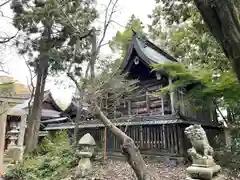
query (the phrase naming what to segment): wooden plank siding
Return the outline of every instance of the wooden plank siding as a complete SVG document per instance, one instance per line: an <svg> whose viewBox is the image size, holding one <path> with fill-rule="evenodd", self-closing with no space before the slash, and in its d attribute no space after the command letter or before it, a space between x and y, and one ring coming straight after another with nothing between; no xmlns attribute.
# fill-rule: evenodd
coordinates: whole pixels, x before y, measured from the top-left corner
<svg viewBox="0 0 240 180"><path fill-rule="evenodd" d="M184 134L184 129L189 125L185 124L163 124L159 125L153 125L131 126L126 127L124 126L118 127L134 140L135 143L142 153L152 154L156 154L177 157L183 157L186 159L188 159L187 151L191 146L188 140ZM90 133L94 138L99 148L102 149L104 144L104 127L100 127L98 128L87 128L79 130L79 138L86 133ZM223 138L224 139L222 130L218 128L204 127L205 130L209 138L209 142L211 146L215 149L221 146L216 140L216 136L221 142ZM108 129L107 132L107 152L121 152L120 142L116 138Z"/></svg>
<svg viewBox="0 0 240 180"><path fill-rule="evenodd" d="M145 93L145 94L137 96L134 98L130 99L126 102L120 102L120 106L119 104L116 108L116 111L121 112L122 116L126 116L143 115L154 115L152 114L166 115L171 114L170 100L169 99L167 96L163 98L164 97L158 96L160 97L153 96L153 95L149 93Z"/></svg>
<svg viewBox="0 0 240 180"><path fill-rule="evenodd" d="M135 143L139 148L141 152L150 152L162 154L170 154L175 156L179 155L179 151L181 148L179 145L182 143L176 143L181 139L176 135L173 134L177 134L176 129L177 129L175 125L173 124L167 124L169 125L164 125L154 126L150 125L144 126L130 126L126 128L122 126L123 127L118 127L123 131L127 130L126 133L129 136L133 139ZM85 129L81 129L79 134L79 138L88 132L89 133L94 137L96 141L98 146L101 148L103 147L103 137L104 129L102 126L101 128L91 129L93 128ZM120 151L120 143L112 133L111 133L108 128L107 133L107 150L110 151ZM165 132L161 131L165 128Z"/></svg>

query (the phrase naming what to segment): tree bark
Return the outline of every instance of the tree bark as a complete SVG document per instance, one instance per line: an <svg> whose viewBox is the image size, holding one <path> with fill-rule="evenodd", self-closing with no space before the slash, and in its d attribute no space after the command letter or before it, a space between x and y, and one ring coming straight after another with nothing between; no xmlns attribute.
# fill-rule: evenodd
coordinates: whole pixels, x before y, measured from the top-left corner
<svg viewBox="0 0 240 180"><path fill-rule="evenodd" d="M39 130L41 121L42 101L43 103L44 92L48 70L49 59L48 52L50 48L48 44L48 43L51 39L51 25L46 25L43 33L42 40L42 45L40 42L40 52L39 61L37 65L37 79L34 97L33 105L31 110L31 114L29 115L27 127L26 142L26 146L25 151L26 153L30 153L37 149L38 141Z"/></svg>
<svg viewBox="0 0 240 180"><path fill-rule="evenodd" d="M48 57L45 57L43 61L42 73L41 76L42 76L41 81L41 86L40 95L38 103L39 103L38 110L36 118L37 119L34 125L34 129L33 142L33 150L35 150L37 148L39 135L40 125L41 124L42 106L44 96L44 92L46 81L47 76L48 72Z"/></svg>
<svg viewBox="0 0 240 180"><path fill-rule="evenodd" d="M28 153L32 152L33 151L37 148L38 138L39 131L41 119L42 104L44 93L45 84L47 75L48 63L48 59L42 59L41 61L40 59L37 75L37 80L36 85L34 98L33 105L31 110L31 114L29 115L27 127L26 142L26 147L25 152Z"/></svg>
<svg viewBox="0 0 240 180"><path fill-rule="evenodd" d="M123 154L127 159L128 162L134 171L138 179L139 180L146 180L147 176L147 172L145 163L141 155L139 150L136 146L133 140L133 139L128 136L122 131L118 128L106 117L97 104L96 105L96 114L105 126L110 129L110 130L117 138L120 141L121 145L121 149Z"/></svg>
<svg viewBox="0 0 240 180"><path fill-rule="evenodd" d="M79 126L81 119L82 105L80 101L81 98L78 98L77 101L77 111L75 121L75 125L73 135L73 145L75 146L79 143L77 142L78 140L78 136Z"/></svg>
<svg viewBox="0 0 240 180"><path fill-rule="evenodd" d="M92 48L91 53L90 66L90 70L91 80L93 80L95 76L95 67L97 56L97 45L96 34L96 30L94 27L92 30Z"/></svg>
<svg viewBox="0 0 240 180"><path fill-rule="evenodd" d="M240 84L240 23L239 14L236 7L235 6L233 0L194 0L197 7L203 19L207 25L210 31L216 39L220 44L226 56L228 57L232 64L233 68L237 74L237 78Z"/></svg>

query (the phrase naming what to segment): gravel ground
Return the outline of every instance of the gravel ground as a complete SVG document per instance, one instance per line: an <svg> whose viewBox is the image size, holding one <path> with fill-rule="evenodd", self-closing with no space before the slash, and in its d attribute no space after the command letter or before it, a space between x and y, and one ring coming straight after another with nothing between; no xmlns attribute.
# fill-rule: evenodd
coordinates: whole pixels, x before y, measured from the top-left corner
<svg viewBox="0 0 240 180"><path fill-rule="evenodd" d="M177 180L181 179L178 177L185 177L185 169L181 167L176 168L168 166L165 166L162 164L157 163L159 164L147 164L148 172L148 178L151 180L165 180L169 179L173 180ZM135 174L134 173L130 166L127 163L119 161L108 161L108 163L106 167L104 172L105 176L105 179L110 180L136 180ZM112 168L113 166L114 168L114 169Z"/></svg>
<svg viewBox="0 0 240 180"><path fill-rule="evenodd" d="M95 172L94 174L98 176L94 178L96 179L113 180L136 180L135 174L128 164L126 162L120 161L108 160L106 164L105 165L101 165L97 162L94 166ZM151 164L147 164L148 173L149 175L148 180L185 180L186 178L186 174L185 172L186 166L180 165L175 166L170 166L159 163L149 163ZM224 174L227 178L227 180L239 180L240 178L240 177L236 178L228 176L228 171L224 170Z"/></svg>

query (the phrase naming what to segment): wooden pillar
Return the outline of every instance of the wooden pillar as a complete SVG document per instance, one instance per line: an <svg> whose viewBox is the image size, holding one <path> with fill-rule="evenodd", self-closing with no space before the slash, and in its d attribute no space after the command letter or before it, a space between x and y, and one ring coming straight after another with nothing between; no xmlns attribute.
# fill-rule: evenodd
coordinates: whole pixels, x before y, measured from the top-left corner
<svg viewBox="0 0 240 180"><path fill-rule="evenodd" d="M116 109L117 109L115 102L114 104L114 119L116 119L116 115L117 113Z"/></svg>
<svg viewBox="0 0 240 180"><path fill-rule="evenodd" d="M148 91L146 91L146 102L147 114L151 113L150 112L150 107L149 102L150 104L149 99Z"/></svg>
<svg viewBox="0 0 240 180"><path fill-rule="evenodd" d="M26 123L27 115L25 114L21 116L20 126L19 130L19 134L17 144L19 146L23 146L24 144L24 139L26 127Z"/></svg>
<svg viewBox="0 0 240 180"><path fill-rule="evenodd" d="M128 100L128 114L130 117L131 113L131 102L132 101Z"/></svg>
<svg viewBox="0 0 240 180"><path fill-rule="evenodd" d="M144 145L143 140L143 128L141 124L140 129L140 148L143 148L143 143Z"/></svg>
<svg viewBox="0 0 240 180"><path fill-rule="evenodd" d="M174 95L174 91L172 91L170 92L170 96L171 110L172 114L175 114L175 102ZM172 83L172 79L173 78L169 77L169 84L171 87Z"/></svg>
<svg viewBox="0 0 240 180"><path fill-rule="evenodd" d="M107 156L107 128L105 125L104 130L104 162L106 162Z"/></svg>
<svg viewBox="0 0 240 180"><path fill-rule="evenodd" d="M2 175L3 171L4 154L5 138L6 124L7 116L7 112L8 106L7 102L3 102L1 105L0 110L0 176Z"/></svg>
<svg viewBox="0 0 240 180"><path fill-rule="evenodd" d="M164 94L162 94L161 97L161 106L162 116L166 115L165 114L164 110L165 112L164 107Z"/></svg>
<svg viewBox="0 0 240 180"><path fill-rule="evenodd" d="M187 151L185 151L186 146L184 146L185 139L184 141L185 137L184 139L184 134L183 130L184 131L182 127L178 124L177 127L178 144L178 151L179 155L183 157L184 155Z"/></svg>
<svg viewBox="0 0 240 180"><path fill-rule="evenodd" d="M163 148L164 152L165 151L167 147L166 146L166 136L165 132L166 134L165 124L163 124L162 127L162 136Z"/></svg>

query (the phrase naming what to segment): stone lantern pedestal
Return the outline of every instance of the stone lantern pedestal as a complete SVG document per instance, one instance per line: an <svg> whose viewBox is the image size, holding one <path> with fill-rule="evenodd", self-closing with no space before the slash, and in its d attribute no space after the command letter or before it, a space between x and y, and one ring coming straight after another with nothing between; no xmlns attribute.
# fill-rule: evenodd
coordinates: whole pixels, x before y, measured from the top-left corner
<svg viewBox="0 0 240 180"><path fill-rule="evenodd" d="M9 161L10 163L14 162L12 163L17 163L21 161L22 161L24 149L23 147L17 145L16 142L18 140L18 136L19 132L16 126L15 126L8 132L6 133L10 136L9 137L10 142L7 148L6 152L4 156L4 160L7 161Z"/></svg>

